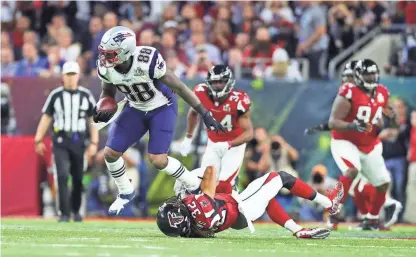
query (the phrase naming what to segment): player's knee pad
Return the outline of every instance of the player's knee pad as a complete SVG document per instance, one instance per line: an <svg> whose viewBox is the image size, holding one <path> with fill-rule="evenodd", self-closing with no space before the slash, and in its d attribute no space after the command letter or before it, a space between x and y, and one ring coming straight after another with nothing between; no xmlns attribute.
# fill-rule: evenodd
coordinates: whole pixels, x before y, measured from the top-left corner
<svg viewBox="0 0 416 257"><path fill-rule="evenodd" d="M350 177L348 178L354 179L358 174L358 170L355 168L350 168L345 172L345 176Z"/></svg>
<svg viewBox="0 0 416 257"><path fill-rule="evenodd" d="M296 178L288 173L284 171L279 171L278 173L280 176L284 187L290 190L294 185L296 181Z"/></svg>
<svg viewBox="0 0 416 257"><path fill-rule="evenodd" d="M165 169L168 163L168 159L166 154L149 154L149 159L152 165L156 168L160 170Z"/></svg>
<svg viewBox="0 0 416 257"><path fill-rule="evenodd" d="M104 157L107 162L114 162L121 158L122 154L122 153L116 151L108 147L105 147L104 152Z"/></svg>
<svg viewBox="0 0 416 257"><path fill-rule="evenodd" d="M386 182L386 183L376 187L376 190L379 192L387 192L389 188L390 182Z"/></svg>

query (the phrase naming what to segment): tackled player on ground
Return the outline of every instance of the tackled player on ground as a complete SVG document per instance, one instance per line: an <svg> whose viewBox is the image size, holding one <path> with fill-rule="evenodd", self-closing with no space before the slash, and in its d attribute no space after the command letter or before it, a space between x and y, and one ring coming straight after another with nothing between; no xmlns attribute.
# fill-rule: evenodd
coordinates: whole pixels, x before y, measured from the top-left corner
<svg viewBox="0 0 416 257"><path fill-rule="evenodd" d="M287 189L293 194L321 205L332 214L336 214L339 210L339 203L343 196L342 184L338 182L331 192L335 196L332 201L327 197L317 192L304 182L283 171L268 173L250 183L246 189L240 194L233 190L231 194L223 193L216 193L217 177L214 165L204 169L200 168L191 172L199 174L203 173L200 187L202 192L195 194L190 194L185 191L177 197L173 197L165 201L159 208L157 216L157 225L164 234L170 236L193 237L213 237L215 233L231 228L239 230L247 227L254 233L253 221L259 219L265 211L273 221L292 232L298 238L321 239L329 236L330 230L325 228L304 228L294 222L284 210L275 198L278 193L283 187Z"/></svg>

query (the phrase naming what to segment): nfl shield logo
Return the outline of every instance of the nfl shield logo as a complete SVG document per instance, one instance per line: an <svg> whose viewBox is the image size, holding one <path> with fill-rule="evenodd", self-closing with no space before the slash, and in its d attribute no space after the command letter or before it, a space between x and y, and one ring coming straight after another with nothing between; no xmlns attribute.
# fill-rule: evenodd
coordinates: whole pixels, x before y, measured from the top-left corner
<svg viewBox="0 0 416 257"><path fill-rule="evenodd" d="M143 70L138 67L134 70L134 76L143 76L145 74Z"/></svg>
<svg viewBox="0 0 416 257"><path fill-rule="evenodd" d="M231 105L228 104L224 105L223 110L226 112L230 112L231 110L230 106Z"/></svg>

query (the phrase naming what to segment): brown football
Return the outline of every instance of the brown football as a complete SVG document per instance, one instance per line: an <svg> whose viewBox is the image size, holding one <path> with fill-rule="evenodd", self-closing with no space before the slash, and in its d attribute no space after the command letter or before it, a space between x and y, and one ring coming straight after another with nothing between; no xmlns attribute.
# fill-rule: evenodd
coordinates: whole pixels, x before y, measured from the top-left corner
<svg viewBox="0 0 416 257"><path fill-rule="evenodd" d="M97 109L98 113L100 111L104 112L115 113L117 110L117 103L114 98L108 97L104 97L99 100L97 104Z"/></svg>

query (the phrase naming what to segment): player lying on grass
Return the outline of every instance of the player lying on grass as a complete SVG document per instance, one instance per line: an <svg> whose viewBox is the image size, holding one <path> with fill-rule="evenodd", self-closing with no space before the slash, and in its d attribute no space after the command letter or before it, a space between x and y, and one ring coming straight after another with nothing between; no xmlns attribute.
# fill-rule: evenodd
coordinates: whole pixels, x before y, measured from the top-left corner
<svg viewBox="0 0 416 257"><path fill-rule="evenodd" d="M263 215L265 211L274 222L289 230L298 238L321 239L326 238L331 230L324 228L304 228L295 223L274 198L283 187L288 189L293 194L320 204L332 214L337 214L339 203L343 196L343 188L341 183L337 183L335 187L329 194L335 196L332 201L327 197L317 192L304 182L283 171L269 173L255 180L239 195L234 190L232 194L216 193L216 172L214 166L210 166L205 169L201 183L201 194L186 194L184 198L174 197L168 199L159 207L157 218L157 224L160 230L166 235L174 237L213 237L215 233L223 231L229 228L242 229L249 227L252 232L254 231L252 223Z"/></svg>

